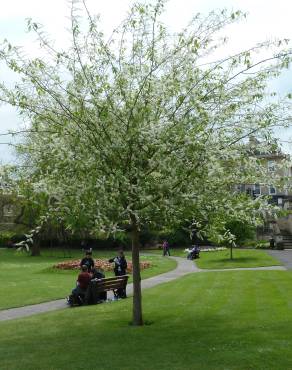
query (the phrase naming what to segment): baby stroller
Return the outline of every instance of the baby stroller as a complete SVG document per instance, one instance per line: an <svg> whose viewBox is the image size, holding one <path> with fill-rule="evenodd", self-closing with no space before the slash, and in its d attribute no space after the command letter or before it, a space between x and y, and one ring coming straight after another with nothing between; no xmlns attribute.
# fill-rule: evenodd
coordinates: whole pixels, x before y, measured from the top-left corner
<svg viewBox="0 0 292 370"><path fill-rule="evenodd" d="M200 258L200 250L198 246L194 246L189 252L188 257L187 255L187 259L192 260Z"/></svg>

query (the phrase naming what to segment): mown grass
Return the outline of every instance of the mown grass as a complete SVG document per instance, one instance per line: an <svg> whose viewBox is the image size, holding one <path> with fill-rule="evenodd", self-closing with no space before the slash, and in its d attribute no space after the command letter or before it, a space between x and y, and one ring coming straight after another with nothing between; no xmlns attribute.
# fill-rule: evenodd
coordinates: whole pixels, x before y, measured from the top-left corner
<svg viewBox="0 0 292 370"><path fill-rule="evenodd" d="M240 249L233 249L233 260L230 259L230 250L217 251L213 252L200 252L200 258L196 260L196 264L199 268L206 269L217 269L240 268L263 267L281 265L281 262L271 256L265 251L258 250Z"/></svg>
<svg viewBox="0 0 292 370"><path fill-rule="evenodd" d="M281 265L281 262L268 254L267 252L262 250L248 249L242 249L234 248L233 251L233 260L230 259L230 250L228 249L221 251L201 251L200 258L195 260L196 265L200 268L205 269L220 269L252 267L261 267L274 266ZM171 255L186 258L187 254L184 249L174 248L170 250ZM148 253L160 255L162 254L162 251L158 249L154 250L147 250Z"/></svg>
<svg viewBox="0 0 292 370"><path fill-rule="evenodd" d="M57 263L66 260L62 251L43 251L41 257L31 257L24 254L17 254L15 250L5 249L0 249L0 309L15 307L43 302L64 297L70 293L75 284L78 273L78 271L68 271L54 269L52 266ZM174 269L176 266L176 262L172 260L163 258L159 256L141 256L141 260L151 261L152 267L141 272L143 279ZM94 251L94 257L107 259L117 253L113 251ZM82 258L83 254L79 251L72 251L70 259ZM131 259L130 252L125 254L127 259ZM106 271L106 276L109 277L114 274Z"/></svg>
<svg viewBox="0 0 292 370"><path fill-rule="evenodd" d="M284 271L232 271L228 272L207 272L203 274L192 274L178 280L145 291L143 295L144 309L144 317L149 324L142 327L129 326L131 315L131 299L95 306L64 310L52 313L39 315L24 319L0 323L1 369L6 370L24 369L29 370L95 369L108 370L118 369L123 370L207 370L227 370L272 369L279 370L292 368L292 273Z"/></svg>
<svg viewBox="0 0 292 370"><path fill-rule="evenodd" d="M185 248L170 248L170 252L171 256L181 257L185 257L187 256L187 252L185 252ZM163 251L161 248L157 248L155 249L146 249L142 251L146 253L153 254L163 256Z"/></svg>

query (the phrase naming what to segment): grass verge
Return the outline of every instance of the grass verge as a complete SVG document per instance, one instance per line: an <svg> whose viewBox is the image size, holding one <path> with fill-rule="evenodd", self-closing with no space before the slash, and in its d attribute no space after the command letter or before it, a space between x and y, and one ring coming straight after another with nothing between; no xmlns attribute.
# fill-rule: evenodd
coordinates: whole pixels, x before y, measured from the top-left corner
<svg viewBox="0 0 292 370"><path fill-rule="evenodd" d="M71 271L57 270L52 268L53 265L64 260L64 255L59 251L56 256L50 256L52 251L44 251L42 257L32 257L22 254L15 253L15 250L7 249L0 249L0 294L1 298L0 303L0 309L23 306L47 301L64 297L70 293L75 284L75 282L79 271ZM172 260L158 256L141 256L141 260L146 260L152 262L152 267L141 272L143 279L163 273L176 268L176 262ZM100 258L108 258L115 255L117 252L109 251L95 251L93 257ZM81 258L83 254L79 251L74 251L70 253L72 258ZM130 252L125 254L127 259L131 257ZM106 272L108 278L114 274Z"/></svg>
<svg viewBox="0 0 292 370"><path fill-rule="evenodd" d="M217 269L240 268L265 267L270 266L277 266L282 264L278 260L271 256L265 251L257 250L253 250L233 249L233 260L230 259L230 250L217 251L213 252L200 252L200 258L196 260L196 264L199 268L206 269Z"/></svg>
<svg viewBox="0 0 292 370"><path fill-rule="evenodd" d="M266 251L262 250L248 249L241 249L233 248L233 260L230 260L230 250L201 252L200 255L200 259L196 259L196 264L199 268L206 269L218 269L239 268L262 267L283 265L280 261L269 255ZM170 250L171 255L186 258L187 254L184 249L174 248ZM162 255L162 250L147 250L147 252L153 254Z"/></svg>
<svg viewBox="0 0 292 370"><path fill-rule="evenodd" d="M124 370L208 370L240 370L255 369L276 370L292 368L292 273L284 271L247 271L231 272L211 272L200 274L193 274L144 292L144 317L150 325L142 327L133 327L128 325L131 315L131 300L66 310L39 315L24 319L0 323L1 369L14 370L21 368L28 370L98 369L105 370L119 369Z"/></svg>

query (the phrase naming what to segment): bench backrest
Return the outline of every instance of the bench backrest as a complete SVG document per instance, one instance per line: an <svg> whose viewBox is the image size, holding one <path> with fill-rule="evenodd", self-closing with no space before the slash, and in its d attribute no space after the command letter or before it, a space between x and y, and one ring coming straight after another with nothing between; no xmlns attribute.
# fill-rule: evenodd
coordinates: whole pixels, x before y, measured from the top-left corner
<svg viewBox="0 0 292 370"><path fill-rule="evenodd" d="M126 287L129 276L128 275L124 275L122 276L117 276L112 278L108 278L98 279L91 280L90 285L96 292L100 292L113 290L120 289L125 289Z"/></svg>

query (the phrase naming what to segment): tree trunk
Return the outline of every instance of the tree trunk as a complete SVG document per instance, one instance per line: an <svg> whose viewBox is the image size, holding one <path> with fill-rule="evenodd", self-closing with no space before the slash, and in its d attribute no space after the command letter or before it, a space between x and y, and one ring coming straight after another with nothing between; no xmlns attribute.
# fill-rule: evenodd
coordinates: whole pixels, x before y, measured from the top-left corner
<svg viewBox="0 0 292 370"><path fill-rule="evenodd" d="M31 256L40 256L40 240L38 236L36 236L33 238L33 242L31 246Z"/></svg>
<svg viewBox="0 0 292 370"><path fill-rule="evenodd" d="M230 260L234 259L233 258L233 243L231 243L230 246Z"/></svg>
<svg viewBox="0 0 292 370"><path fill-rule="evenodd" d="M131 235L132 239L132 253L133 275L133 314L132 325L139 326L143 325L142 310L142 305L141 282L140 266L139 255L139 233L135 216L131 217L132 225Z"/></svg>

